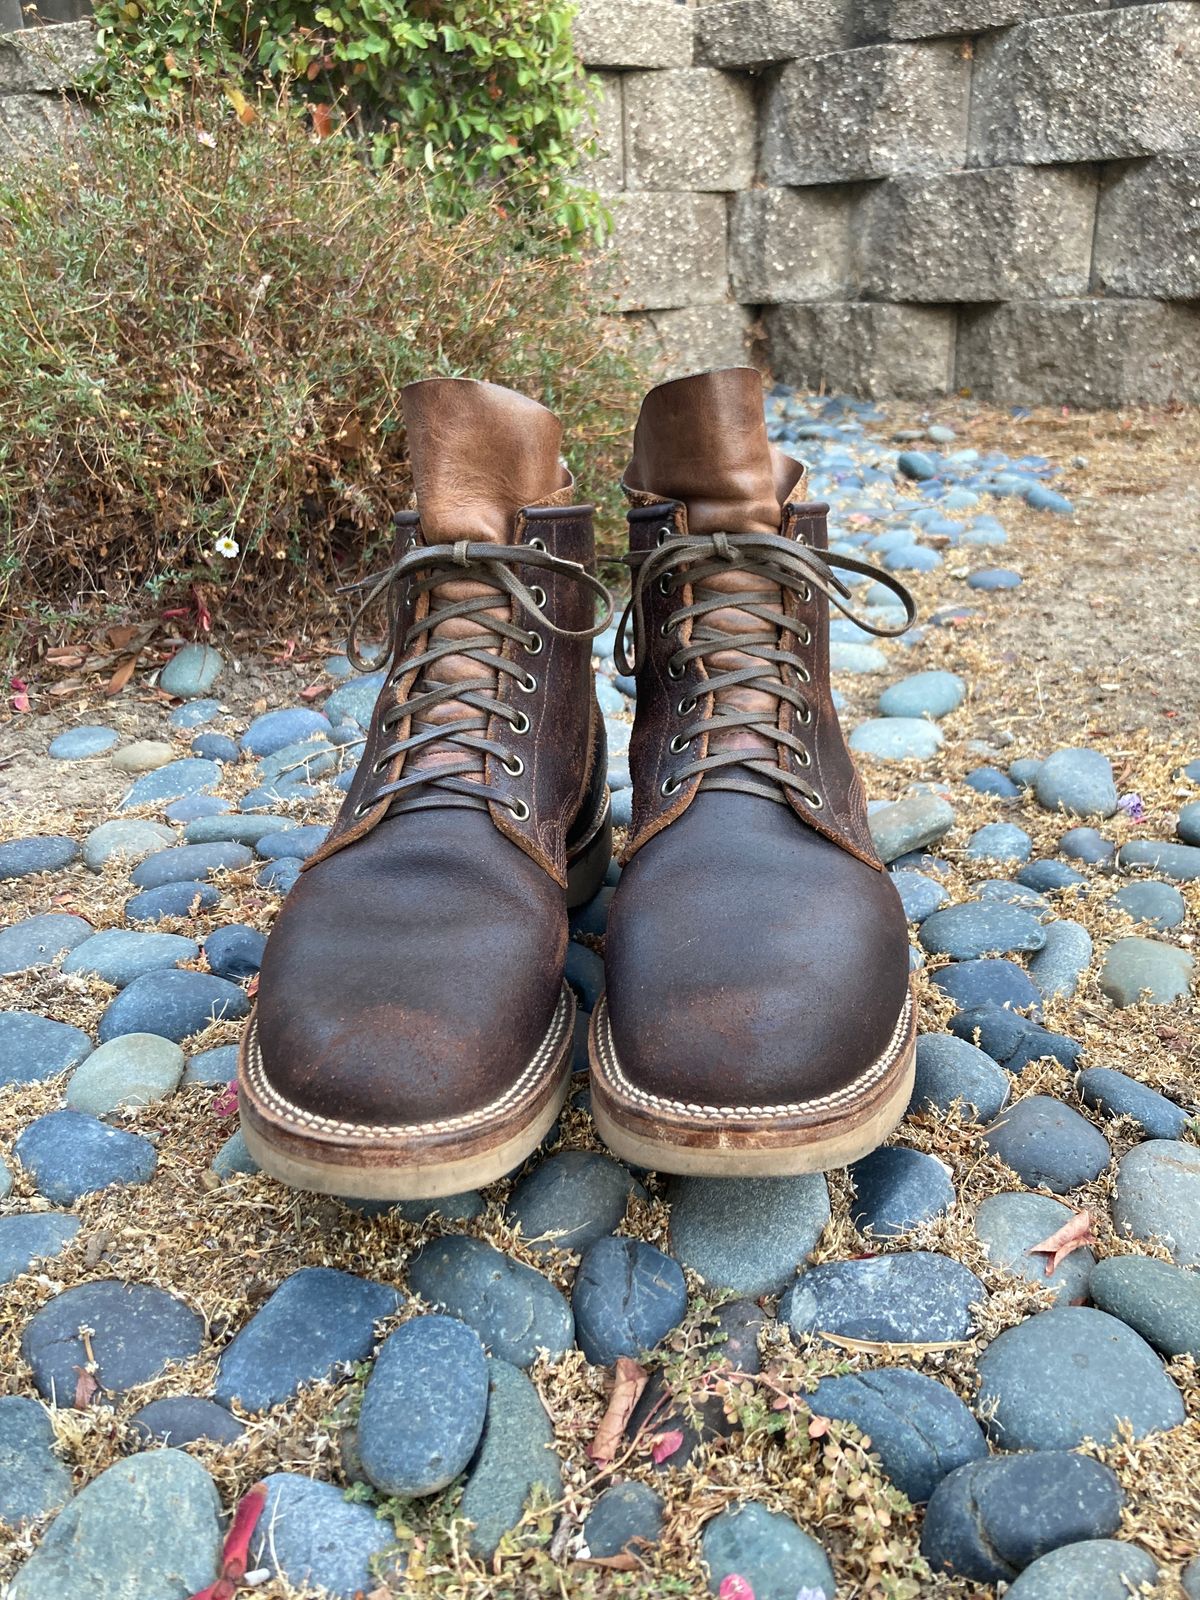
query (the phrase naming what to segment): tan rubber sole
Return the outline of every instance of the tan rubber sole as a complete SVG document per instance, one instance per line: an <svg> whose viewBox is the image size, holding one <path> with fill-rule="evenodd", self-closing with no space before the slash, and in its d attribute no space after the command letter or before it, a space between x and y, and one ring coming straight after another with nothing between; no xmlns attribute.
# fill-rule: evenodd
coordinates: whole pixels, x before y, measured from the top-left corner
<svg viewBox="0 0 1200 1600"><path fill-rule="evenodd" d="M688 1176L790 1176L832 1170L860 1159L884 1143L903 1117L910 1103L915 1075L915 1004L910 993L887 1051L839 1094L777 1107L687 1105L638 1090L626 1078L617 1060L605 998L596 1005L589 1032L589 1049L592 1071L592 1110L599 1133L610 1150L620 1159L646 1169Z"/></svg>
<svg viewBox="0 0 1200 1600"><path fill-rule="evenodd" d="M536 1150L557 1119L569 1087L576 1006L572 990L564 983L551 1025L540 1047L514 1084L488 1106L474 1112L423 1123L371 1126L317 1117L286 1101L267 1079L258 1043L256 1014L252 1014L242 1037L238 1067L240 1126L250 1154L267 1174L296 1189L362 1200L431 1199L482 1187L508 1174Z"/></svg>

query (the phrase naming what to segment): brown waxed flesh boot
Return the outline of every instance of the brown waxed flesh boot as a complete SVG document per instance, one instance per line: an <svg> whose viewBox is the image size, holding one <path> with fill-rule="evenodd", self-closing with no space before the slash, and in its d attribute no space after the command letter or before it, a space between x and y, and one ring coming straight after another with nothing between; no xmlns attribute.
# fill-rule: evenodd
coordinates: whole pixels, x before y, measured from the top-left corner
<svg viewBox="0 0 1200 1600"><path fill-rule="evenodd" d="M868 832L863 789L837 722L829 681L829 602L848 612L848 591L836 571L869 573L897 593L912 621L912 601L899 582L874 567L828 551L826 507L803 499L803 468L769 445L758 372L736 368L684 378L655 388L643 402L627 477L633 594L618 636L618 660L629 670L625 636L632 620L638 693L630 758L634 812L606 932L607 992L592 1014L592 1106L601 1135L618 1156L647 1168L690 1175L786 1175L838 1167L882 1144L907 1109L913 1081L915 1029L905 915Z"/></svg>
<svg viewBox="0 0 1200 1600"><path fill-rule="evenodd" d="M439 378L408 386L403 400L417 511L399 516L394 565L370 587L361 611L386 595L392 620L388 668L353 784L328 838L289 893L269 939L239 1059L239 1103L246 1144L263 1169L295 1187L368 1200L435 1197L481 1186L507 1173L539 1145L558 1113L569 1081L576 1003L563 978L569 908L596 893L609 861L610 839L604 732L592 681L590 639L599 631L591 507L573 504L573 482L559 460L559 422L538 403L492 384Z"/></svg>

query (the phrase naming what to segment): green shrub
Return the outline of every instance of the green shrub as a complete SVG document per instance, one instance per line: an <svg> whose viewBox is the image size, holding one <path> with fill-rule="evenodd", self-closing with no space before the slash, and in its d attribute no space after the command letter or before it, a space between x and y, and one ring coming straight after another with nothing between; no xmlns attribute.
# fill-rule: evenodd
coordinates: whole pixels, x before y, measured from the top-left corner
<svg viewBox="0 0 1200 1600"><path fill-rule="evenodd" d="M591 267L553 235L537 236L500 205L481 202L452 220L433 207L420 180L363 162L348 139L317 140L288 114L244 124L193 104L187 116L117 113L93 120L59 158L44 157L0 183L0 614L17 626L30 610L158 599L198 581L215 606L231 591L272 627L311 618L333 587L382 557L391 512L406 503L409 481L398 395L405 382L430 375L470 375L512 385L549 403L564 419L568 452L584 493L611 493L639 379L626 328L607 312ZM232 537L238 557L224 560L216 547Z"/></svg>
<svg viewBox="0 0 1200 1600"><path fill-rule="evenodd" d="M590 87L572 49L570 26L573 7L562 0L386 0L256 0L226 5L217 0L100 0L95 13L104 61L94 85L101 94L163 99L194 81L224 77L236 97L242 79L292 85L322 128L349 122L369 136L377 157L397 154L405 166L425 171L437 201L460 209L479 188L500 182L529 209L548 212L556 223L575 235L602 226L604 212L596 195L572 182L585 139Z"/></svg>

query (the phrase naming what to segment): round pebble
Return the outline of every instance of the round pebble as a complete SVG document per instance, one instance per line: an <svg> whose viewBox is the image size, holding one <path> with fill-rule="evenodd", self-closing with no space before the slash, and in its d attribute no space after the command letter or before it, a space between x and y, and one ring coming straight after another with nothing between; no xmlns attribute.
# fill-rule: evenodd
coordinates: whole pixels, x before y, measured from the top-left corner
<svg viewBox="0 0 1200 1600"><path fill-rule="evenodd" d="M1083 975L1091 963L1093 952L1092 940L1086 929L1071 919L1054 919L1044 925L1045 942L1041 949L1033 954L1028 964L1029 974L1043 999L1068 998L1075 994Z"/></svg>
<svg viewBox="0 0 1200 1600"><path fill-rule="evenodd" d="M1117 807L1117 793L1110 760L1100 752L1087 748L1066 748L1057 750L1039 766L1034 783L1037 800L1047 810L1060 811L1085 818L1105 819L1115 814Z"/></svg>
<svg viewBox="0 0 1200 1600"><path fill-rule="evenodd" d="M180 1397L165 1397L149 1402L130 1418L130 1425L139 1438L149 1443L168 1444L178 1448L197 1442L231 1443L244 1435L245 1427L224 1408L209 1399L184 1396Z"/></svg>
<svg viewBox="0 0 1200 1600"><path fill-rule="evenodd" d="M1113 1068L1095 1067L1080 1071L1076 1081L1084 1103L1107 1117L1129 1117L1140 1127L1147 1138L1158 1140L1180 1139L1190 1121L1183 1109L1165 1096Z"/></svg>
<svg viewBox="0 0 1200 1600"><path fill-rule="evenodd" d="M411 1319L384 1341L366 1384L358 1424L358 1454L366 1476L381 1493L391 1496L426 1496L445 1487L464 1470L474 1454L483 1429L488 1396L488 1369L480 1339L463 1321L432 1314Z"/></svg>
<svg viewBox="0 0 1200 1600"><path fill-rule="evenodd" d="M972 1121L991 1121L1008 1101L1009 1080L993 1060L974 1044L950 1034L929 1034L918 1037L916 1049L916 1070L910 1111L935 1111L945 1116L958 1102Z"/></svg>
<svg viewBox="0 0 1200 1600"><path fill-rule="evenodd" d="M1018 785L1007 775L996 767L984 765L973 770L966 775L964 782L976 792L993 795L1006 799L1018 797L1021 791Z"/></svg>
<svg viewBox="0 0 1200 1600"><path fill-rule="evenodd" d="M106 1279L83 1284L53 1296L27 1323L21 1341L21 1354L31 1368L37 1391L54 1404L72 1406L80 1369L94 1359L96 1381L111 1394L119 1394L158 1375L170 1362L185 1361L200 1353L205 1335L204 1319L181 1299L155 1286ZM85 1340L79 1329L91 1329Z"/></svg>
<svg viewBox="0 0 1200 1600"><path fill-rule="evenodd" d="M190 757L171 761L155 770L145 773L137 779L118 807L122 811L149 805L158 805L214 787L221 781L221 767L217 762Z"/></svg>
<svg viewBox="0 0 1200 1600"><path fill-rule="evenodd" d="M984 1006L1037 1013L1040 1008L1040 996L1024 968L1005 958L987 958L953 963L932 975L934 983L964 1011Z"/></svg>
<svg viewBox="0 0 1200 1600"><path fill-rule="evenodd" d="M63 914L45 913L27 918L23 921L0 929L0 975L11 975L53 964L59 956L72 950L90 938L93 932L91 925L81 917Z"/></svg>
<svg viewBox="0 0 1200 1600"><path fill-rule="evenodd" d="M1190 988L1195 966L1194 958L1185 951L1159 941L1135 936L1119 940L1109 947L1102 964L1099 981L1101 990L1120 1008L1144 1002L1153 1005L1167 1005L1186 996Z"/></svg>
<svg viewBox="0 0 1200 1600"><path fill-rule="evenodd" d="M63 973L95 976L119 989L150 973L171 969L196 957L200 949L196 942L179 935L164 933L139 932L120 929L107 929L93 935L74 949L62 966Z"/></svg>
<svg viewBox="0 0 1200 1600"><path fill-rule="evenodd" d="M280 1472L262 1478L267 1491L266 1503L250 1544L249 1569L285 1578L294 1588L316 1588L342 1600L352 1600L379 1587L379 1563L395 1544L394 1528L388 1520L377 1517L374 1507L348 1500L341 1486L314 1480L304 1475Z"/></svg>
<svg viewBox="0 0 1200 1600"><path fill-rule="evenodd" d="M34 1013L15 1011L0 1012L0 1087L40 1082L78 1065L92 1051L91 1041L82 1030Z"/></svg>
<svg viewBox="0 0 1200 1600"><path fill-rule="evenodd" d="M983 592L1007 591L1020 587L1022 580L1021 575L1011 569L997 568L979 569L967 577L968 588Z"/></svg>
<svg viewBox="0 0 1200 1600"><path fill-rule="evenodd" d="M55 1256L65 1249L79 1231L80 1219L70 1214L50 1211L12 1213L0 1217L0 1285L6 1284L30 1269L35 1263ZM0 1496L3 1492L3 1474L0 1472Z"/></svg>
<svg viewBox="0 0 1200 1600"><path fill-rule="evenodd" d="M925 719L895 716L868 719L854 728L847 743L852 751L885 760L929 760L936 754L943 744L943 735L936 724Z"/></svg>
<svg viewBox="0 0 1200 1600"><path fill-rule="evenodd" d="M1118 853L1118 864L1124 870L1143 868L1155 871L1165 878L1177 882L1190 882L1200 879L1200 847L1167 841L1136 840L1123 845Z"/></svg>
<svg viewBox="0 0 1200 1600"><path fill-rule="evenodd" d="M1029 863L1022 867L1016 875L1019 883L1041 894L1069 889L1086 884L1087 880L1081 872L1065 863L1054 860L1042 860Z"/></svg>
<svg viewBox="0 0 1200 1600"><path fill-rule="evenodd" d="M892 872L892 881L899 894L906 918L911 923L919 924L948 899L947 891L939 883L919 872L907 869Z"/></svg>
<svg viewBox="0 0 1200 1600"><path fill-rule="evenodd" d="M645 1554L661 1537L664 1519L663 1500L650 1487L638 1481L612 1485L601 1493L584 1521L583 1534L590 1559L607 1560L626 1553Z"/></svg>
<svg viewBox="0 0 1200 1600"><path fill-rule="evenodd" d="M117 750L112 757L112 764L117 770L133 775L154 771L163 766L172 759L173 747L165 741L140 740Z"/></svg>
<svg viewBox="0 0 1200 1600"><path fill-rule="evenodd" d="M178 706L172 710L167 719L170 727L181 730L189 730L210 721L222 712L222 707L216 699L203 698L192 702Z"/></svg>
<svg viewBox="0 0 1200 1600"><path fill-rule="evenodd" d="M556 1359L573 1345L575 1329L571 1309L556 1287L538 1271L512 1260L482 1240L460 1235L446 1235L425 1245L409 1263L408 1273L410 1288L430 1306L443 1309L472 1327L490 1352L515 1365L528 1368L541 1348Z"/></svg>
<svg viewBox="0 0 1200 1600"><path fill-rule="evenodd" d="M292 857L305 860L322 846L330 830L324 826L308 825L278 830L260 837L256 845L256 852L260 858L267 860Z"/></svg>
<svg viewBox="0 0 1200 1600"><path fill-rule="evenodd" d="M137 978L111 1001L100 1019L98 1033L102 1043L129 1033L152 1033L179 1043L221 1019L239 1020L249 1012L249 1001L243 989L222 978L189 970L169 970Z"/></svg>
<svg viewBox="0 0 1200 1600"><path fill-rule="evenodd" d="M308 708L285 708L265 712L252 721L239 742L242 749L258 757L268 756L291 745L317 734L328 734L333 724L327 715Z"/></svg>
<svg viewBox="0 0 1200 1600"><path fill-rule="evenodd" d="M964 852L969 858L1002 862L1022 863L1028 861L1032 848L1031 838L1024 830L1011 823L997 822L981 826L968 839Z"/></svg>
<svg viewBox="0 0 1200 1600"><path fill-rule="evenodd" d="M165 1098L175 1091L185 1067L183 1052L177 1044L151 1034L132 1033L103 1044L76 1069L68 1084L65 1097L69 1107L96 1117L103 1117L120 1107L141 1107Z"/></svg>
<svg viewBox="0 0 1200 1600"><path fill-rule="evenodd" d="M621 1165L596 1151L564 1151L545 1159L514 1187L507 1209L510 1220L520 1225L524 1239L538 1254L554 1249L582 1251L598 1239L614 1232L623 1220L630 1197L646 1198L644 1190Z"/></svg>
<svg viewBox="0 0 1200 1600"><path fill-rule="evenodd" d="M1103 1539L1079 1542L1050 1552L1026 1569L1006 1592L1006 1600L1130 1600L1131 1593L1138 1593L1141 1585L1157 1583L1159 1570L1152 1558L1139 1548L1119 1541Z"/></svg>
<svg viewBox="0 0 1200 1600"><path fill-rule="evenodd" d="M783 1513L771 1511L757 1502L747 1501L720 1512L706 1524L701 1535L701 1553L709 1574L709 1592L720 1596L729 1577L737 1575L757 1600L818 1600L834 1600L836 1584L832 1566L822 1546Z"/></svg>
<svg viewBox="0 0 1200 1600"><path fill-rule="evenodd" d="M266 945L266 935L251 927L241 924L231 924L213 931L204 941L204 953L210 969L217 976L236 981L254 976L259 971Z"/></svg>
<svg viewBox="0 0 1200 1600"><path fill-rule="evenodd" d="M1178 1140L1149 1140L1129 1151L1118 1164L1112 1210L1114 1225L1125 1237L1162 1241L1177 1264L1200 1267L1200 1147Z"/></svg>
<svg viewBox="0 0 1200 1600"><path fill-rule="evenodd" d="M138 925L150 924L174 918L186 918L215 906L219 903L219 891L211 884L195 882L187 883L173 882L154 889L145 890L131 897L125 904L125 920Z"/></svg>
<svg viewBox="0 0 1200 1600"><path fill-rule="evenodd" d="M0 1523L14 1530L23 1522L35 1520L59 1509L72 1494L71 1471L57 1455L55 1432L46 1410L33 1399L18 1395L0 1396Z"/></svg>
<svg viewBox="0 0 1200 1600"><path fill-rule="evenodd" d="M100 872L109 861L119 858L135 863L175 842L176 836L174 829L163 824L139 819L116 819L99 825L89 833L82 847L83 861L94 872Z"/></svg>
<svg viewBox="0 0 1200 1600"><path fill-rule="evenodd" d="M1060 853L1086 864L1106 866L1116 860L1116 846L1093 827L1077 827L1069 830L1060 837L1058 846Z"/></svg>
<svg viewBox="0 0 1200 1600"><path fill-rule="evenodd" d="M199 735L191 742L190 749L194 756L225 764L236 763L239 758L238 746L231 738L218 732L206 732Z"/></svg>
<svg viewBox="0 0 1200 1600"><path fill-rule="evenodd" d="M966 684L962 678L948 671L934 670L912 674L885 690L879 698L879 712L886 717L922 717L938 720L958 708L966 696Z"/></svg>
<svg viewBox="0 0 1200 1600"><path fill-rule="evenodd" d="M119 735L114 729L101 725L87 725L65 731L54 739L49 746L48 753L52 759L75 761L93 758L109 751L119 740Z"/></svg>
<svg viewBox="0 0 1200 1600"><path fill-rule="evenodd" d="M1093 1270L1089 1288L1091 1300L1100 1309L1120 1319L1166 1357L1187 1354L1200 1361L1200 1275L1160 1260L1132 1254L1108 1257Z"/></svg>
<svg viewBox="0 0 1200 1600"><path fill-rule="evenodd" d="M610 1367L619 1356L635 1357L653 1348L682 1321L688 1303L683 1273L678 1263L652 1246L638 1239L609 1237L595 1241L584 1254L575 1281L572 1298L578 1342L591 1364Z"/></svg>
<svg viewBox="0 0 1200 1600"><path fill-rule="evenodd" d="M1132 917L1135 921L1147 923L1159 931L1170 931L1182 923L1186 914L1186 906L1182 894L1173 885L1147 880L1125 884L1112 897L1110 905Z"/></svg>
<svg viewBox="0 0 1200 1600"><path fill-rule="evenodd" d="M1185 1418L1181 1394L1150 1346L1121 1321L1091 1307L1057 1306L1004 1331L984 1349L978 1361L980 1388L978 1406L990 1438L1002 1450L1054 1450L1075 1448L1089 1438L1101 1444L1115 1441L1121 1420L1131 1423L1134 1439L1175 1426Z"/></svg>
<svg viewBox="0 0 1200 1600"><path fill-rule="evenodd" d="M91 1116L69 1108L48 1113L29 1124L16 1140L12 1151L32 1177L38 1193L58 1205L72 1205L82 1196L117 1184L134 1185L149 1181L157 1165L157 1153L150 1141L140 1135L109 1126Z"/></svg>
<svg viewBox="0 0 1200 1600"><path fill-rule="evenodd" d="M479 1449L470 1468L460 1504L461 1513L471 1525L466 1544L474 1556L490 1561L505 1534L518 1525L532 1496L538 1495L546 1502L556 1501L562 1494L561 1464L553 1448L555 1432L537 1391L523 1371L496 1356L489 1358L489 1391L486 1420Z"/></svg>
<svg viewBox="0 0 1200 1600"><path fill-rule="evenodd" d="M218 873L235 871L253 863L253 853L245 846L232 843L186 844L159 851L147 857L135 867L131 875L133 883L141 889L154 889L170 883L201 881Z"/></svg>
<svg viewBox="0 0 1200 1600"><path fill-rule="evenodd" d="M851 1219L860 1232L873 1234L878 1237L895 1237L926 1221L950 1211L955 1199L952 1176L945 1164L933 1156L901 1146L884 1146L848 1168L857 1198L851 1209Z"/></svg>
<svg viewBox="0 0 1200 1600"><path fill-rule="evenodd" d="M1032 1095L1015 1103L985 1130L984 1141L988 1149L1032 1187L1044 1187L1062 1195L1099 1176L1111 1160L1112 1150L1103 1135L1073 1108L1047 1095Z"/></svg>
<svg viewBox="0 0 1200 1600"><path fill-rule="evenodd" d="M885 864L893 862L909 852L926 848L940 841L953 826L955 819L954 809L939 795L919 792L892 804L884 804L870 813L869 824L872 840L881 859Z"/></svg>
<svg viewBox="0 0 1200 1600"><path fill-rule="evenodd" d="M163 668L158 681L159 688L172 697L187 700L195 700L208 694L222 674L224 664L220 653L212 646L202 643L190 643L179 648Z"/></svg>
<svg viewBox="0 0 1200 1600"><path fill-rule="evenodd" d="M816 1245L830 1217L828 1187L821 1173L793 1177L763 1178L675 1177L669 1186L671 1251L684 1266L697 1273L710 1287L756 1298L785 1290Z"/></svg>
<svg viewBox="0 0 1200 1600"><path fill-rule="evenodd" d="M182 1082L184 1086L195 1084L207 1086L224 1085L234 1081L237 1071L237 1045L217 1047L201 1052L188 1061Z"/></svg>
<svg viewBox="0 0 1200 1600"><path fill-rule="evenodd" d="M944 954L955 960L970 960L989 954L1025 953L1040 950L1046 943L1046 930L1034 915L1020 907L998 903L967 902L934 912L922 925L919 936L921 945L931 954Z"/></svg>
<svg viewBox="0 0 1200 1600"><path fill-rule="evenodd" d="M75 861L81 852L77 842L69 837L54 835L24 837L0 844L0 881L46 872L58 871Z"/></svg>
<svg viewBox="0 0 1200 1600"><path fill-rule="evenodd" d="M988 1196L980 1203L974 1218L975 1231L995 1266L1051 1291L1057 1304L1075 1304L1086 1300L1095 1263L1094 1253L1086 1246L1076 1247L1055 1266L1049 1253L1033 1253L1033 1249L1059 1232L1075 1215L1071 1208L1045 1195L1013 1192Z"/></svg>
<svg viewBox="0 0 1200 1600"><path fill-rule="evenodd" d="M983 1284L973 1273L952 1258L927 1251L915 1251L848 1261L832 1262L809 1268L783 1298L779 1308L780 1320L787 1323L794 1335L828 1333L846 1337L902 1343L935 1343L967 1339L972 1327L971 1306L988 1298Z"/></svg>

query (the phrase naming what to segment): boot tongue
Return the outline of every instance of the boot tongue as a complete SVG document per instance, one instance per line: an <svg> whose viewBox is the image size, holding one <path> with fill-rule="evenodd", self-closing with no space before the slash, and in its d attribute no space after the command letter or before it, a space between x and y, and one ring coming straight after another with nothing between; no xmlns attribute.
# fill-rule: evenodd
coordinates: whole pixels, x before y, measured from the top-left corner
<svg viewBox="0 0 1200 1600"><path fill-rule="evenodd" d="M684 503L689 533L779 533L783 504L803 478L804 467L771 446L767 436L760 374L753 368L734 368L699 374L661 385L645 397L636 429L633 459L624 479L626 489ZM763 638L764 624L743 606L746 598L764 599L764 581L734 566L696 586L694 600L728 596L728 602L693 626L693 643L718 632L732 641L729 648L714 651L705 658L710 677L749 666L759 666L762 677L772 677L774 669L735 647L738 634ZM734 749L747 759L776 759L779 749L771 739L751 728L733 728L710 734L708 752ZM750 712L772 716L779 705L771 693L744 684L714 696L714 714ZM782 609L783 595L778 586L768 584L767 602ZM766 793L774 793L770 781L759 779Z"/></svg>
<svg viewBox="0 0 1200 1600"><path fill-rule="evenodd" d="M431 379L407 385L401 396L420 525L425 545L451 544L459 540L512 544L516 516L524 507L561 502L572 480L559 458L562 430L559 420L539 403L498 385L467 379ZM510 605L504 600L481 616L453 616L429 629L422 649L443 641L477 641L486 616L507 617ZM406 771L426 770L435 777L438 769L461 762L466 748L446 738L422 746L409 757ZM488 586L470 578L450 577L429 593L430 610L491 595ZM480 678L480 662L466 653L444 655L425 677L439 683L465 683ZM445 700L412 725L414 732L475 717L483 730L488 719L459 700ZM473 777L483 778L485 761L479 753ZM439 795L437 803L466 803L459 799Z"/></svg>
<svg viewBox="0 0 1200 1600"><path fill-rule="evenodd" d="M550 502L571 480L559 461L562 428L557 418L538 402L497 385L473 380L437 378L410 384L402 392L402 404L420 522L426 544L450 543L459 540L511 543L515 516L523 507Z"/></svg>
<svg viewBox="0 0 1200 1600"><path fill-rule="evenodd" d="M766 431L761 376L749 367L706 372L662 384L645 396L636 428L633 457L625 477L626 488L681 502L687 507L689 532L701 534L717 532L744 533L778 532L780 526L781 503L803 474L803 468L771 447Z"/></svg>

